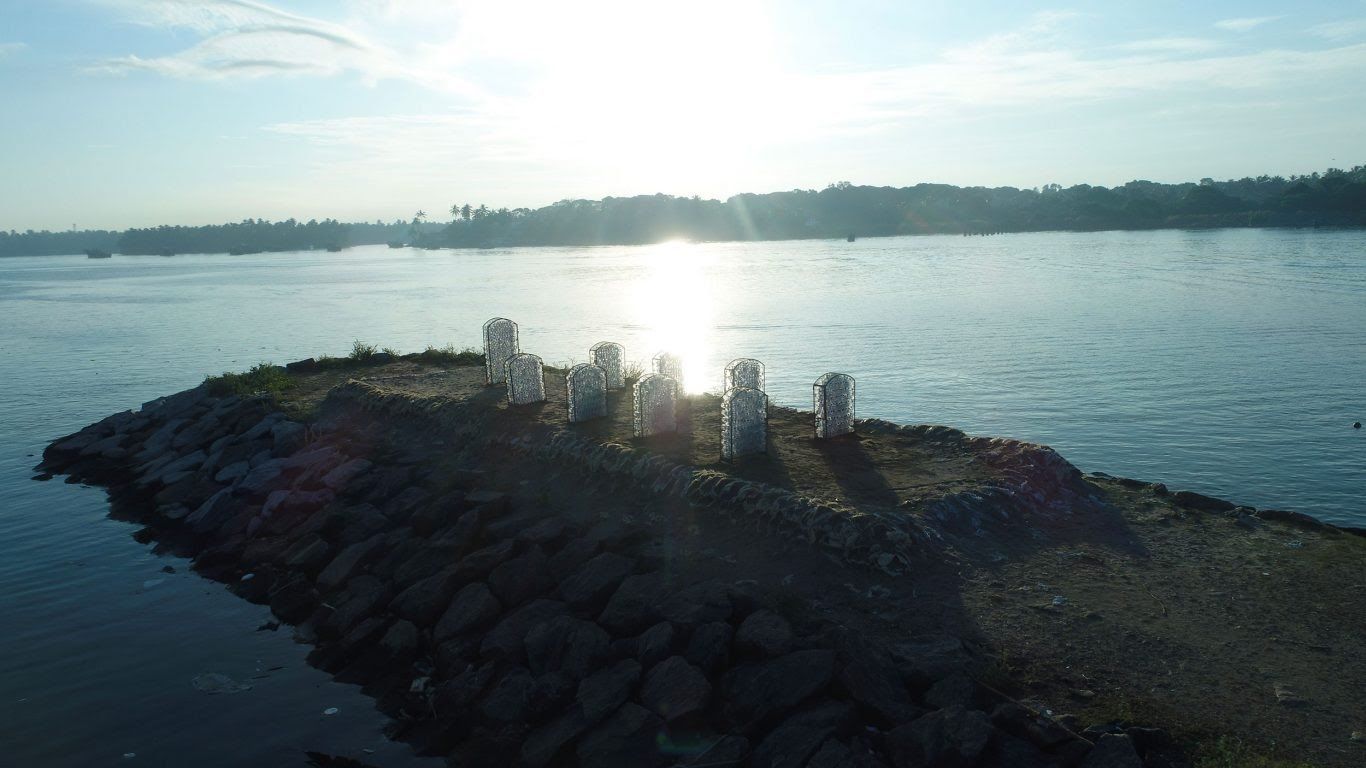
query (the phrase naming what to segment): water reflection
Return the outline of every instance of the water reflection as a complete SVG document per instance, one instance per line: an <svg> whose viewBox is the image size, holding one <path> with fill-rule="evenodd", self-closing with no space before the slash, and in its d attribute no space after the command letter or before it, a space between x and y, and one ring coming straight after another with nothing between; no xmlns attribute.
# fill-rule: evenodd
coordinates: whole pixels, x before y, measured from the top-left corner
<svg viewBox="0 0 1366 768"><path fill-rule="evenodd" d="M714 344L711 334L714 324L713 311L723 284L714 279L715 252L687 242L669 242L641 249L638 256L646 270L643 280L631 291L633 298L632 323L641 329L644 346L636 360L648 370L651 357L660 352L670 352L682 358L684 375L683 387L686 392L698 392L716 388L720 369L713 358Z"/></svg>

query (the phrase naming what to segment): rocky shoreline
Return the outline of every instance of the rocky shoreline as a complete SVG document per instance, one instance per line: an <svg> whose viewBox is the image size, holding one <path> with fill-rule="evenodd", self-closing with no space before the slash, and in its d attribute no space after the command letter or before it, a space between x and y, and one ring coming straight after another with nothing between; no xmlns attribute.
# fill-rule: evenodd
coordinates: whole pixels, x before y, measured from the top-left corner
<svg viewBox="0 0 1366 768"><path fill-rule="evenodd" d="M775 567L825 569L874 597L881 581L916 580L929 560L952 559L956 542L1023 519L1071 516L1106 507L1105 492L1050 449L1012 441L970 438L955 430L864 420L859 432L909 437L972 452L982 479L893 507L832 501L536 421L515 418L479 399L414 395L377 378L334 386L307 420L290 418L271 397L214 396L203 386L117 414L48 446L39 472L108 487L115 516L145 525L139 535L193 560L197 572L270 609L315 648L310 661L344 681L361 683L393 721L392 734L455 765L932 766L1182 767L1192 758L1167 732L1126 722L1084 722L1014 699L992 682L984 653L953 631L876 636L804 610L771 576ZM1245 515L1217 499L1175 494L1177 504ZM1166 489L1117 480L1158 496Z"/></svg>

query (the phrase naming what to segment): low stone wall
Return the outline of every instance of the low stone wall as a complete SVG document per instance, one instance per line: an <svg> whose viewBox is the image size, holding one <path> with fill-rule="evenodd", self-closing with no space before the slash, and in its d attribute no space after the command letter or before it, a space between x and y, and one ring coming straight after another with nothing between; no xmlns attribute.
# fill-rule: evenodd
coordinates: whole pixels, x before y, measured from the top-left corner
<svg viewBox="0 0 1366 768"><path fill-rule="evenodd" d="M362 683L394 721L394 734L457 765L504 766L1062 766L1165 765L1174 748L1157 732L1101 726L1079 735L1061 723L993 693L973 680L973 659L953 636L918 637L881 645L841 628L801 620L749 580L689 579L669 566L651 532L613 514L581 515L548 503L528 503L492 487L483 455L526 462L526 472L555 465L585 474L584 493L608 484L673 500L802 540L842 561L902 574L918 545L934 543L934 532L915 522L884 519L712 472L676 465L640 449L596 444L550 426L506 431L469 403L417 398L353 381L332 391L317 424L294 422L259 398L215 398L198 388L110 417L47 448L41 470L108 485L118 514L147 524L147 533L194 557L197 571L270 608L315 648L310 661L348 681ZM1072 504L1074 470L1050 451L1007 441L982 444L1010 469L998 492L1033 509ZM420 434L467 462L440 469L403 449ZM979 514L996 492L954 502ZM870 420L859 429L909 429Z"/></svg>

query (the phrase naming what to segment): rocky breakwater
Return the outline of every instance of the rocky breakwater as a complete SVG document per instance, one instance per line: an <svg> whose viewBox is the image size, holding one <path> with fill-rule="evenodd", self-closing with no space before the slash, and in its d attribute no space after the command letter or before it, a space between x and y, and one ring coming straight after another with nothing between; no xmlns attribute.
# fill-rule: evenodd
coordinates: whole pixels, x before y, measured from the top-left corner
<svg viewBox="0 0 1366 768"><path fill-rule="evenodd" d="M468 408L442 410L450 428L417 430L387 418L378 391L331 398L324 416L310 423L291 419L263 397L216 397L199 387L110 417L48 447L39 471L108 487L116 516L144 524L142 535L190 558L201 575L226 583L244 598L264 604L315 648L310 660L345 681L361 683L393 719L393 734L461 766L699 766L1168 766L1182 762L1162 732L1109 727L1085 731L1002 696L976 681L976 659L953 634L879 635L814 617L757 578L776 567L756 541L725 527L696 558L678 529L696 502L759 503L768 490L636 455L572 445L566 436L530 450ZM847 539L866 578L901 562L915 536L880 519L825 526ZM765 506L774 524L840 515L838 507L773 496ZM564 474L562 460L579 454L597 468ZM625 491L615 477L624 472L650 481ZM600 472L607 483L583 477L582 471Z"/></svg>

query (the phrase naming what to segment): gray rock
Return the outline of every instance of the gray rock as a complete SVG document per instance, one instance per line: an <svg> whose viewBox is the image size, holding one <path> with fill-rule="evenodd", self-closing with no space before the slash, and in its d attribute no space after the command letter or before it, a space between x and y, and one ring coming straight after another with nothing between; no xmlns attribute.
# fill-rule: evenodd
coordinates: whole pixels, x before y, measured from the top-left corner
<svg viewBox="0 0 1366 768"><path fill-rule="evenodd" d="M794 637L792 629L788 621L774 612L761 609L749 615L741 624L735 635L735 645L737 654L764 657L779 656L791 650Z"/></svg>
<svg viewBox="0 0 1366 768"><path fill-rule="evenodd" d="M331 548L327 541L315 534L306 537L297 542L285 556L285 566L293 570L299 570L308 573L315 573L325 565L331 552Z"/></svg>
<svg viewBox="0 0 1366 768"><path fill-rule="evenodd" d="M275 424L286 418L284 414L278 411L270 413L265 416L257 423L243 433L243 438L248 441L252 441L264 437L270 433Z"/></svg>
<svg viewBox="0 0 1366 768"><path fill-rule="evenodd" d="M613 665L597 672L581 681L578 688L577 701L587 719L592 722L596 722L617 708L632 695L640 678L641 668L637 662L628 659L620 661Z"/></svg>
<svg viewBox="0 0 1366 768"><path fill-rule="evenodd" d="M538 547L533 547L525 553L505 562L493 569L487 579L489 587L503 604L509 606L516 606L550 591L553 585L549 573L547 559Z"/></svg>
<svg viewBox="0 0 1366 768"><path fill-rule="evenodd" d="M631 703L625 703L603 722L585 735L578 744L576 751L580 768L618 768L625 766L640 768L663 765L665 761L658 748L659 722L658 718L643 708Z"/></svg>
<svg viewBox="0 0 1366 768"><path fill-rule="evenodd" d="M331 591L341 586L361 571L364 566L380 555L385 536L377 534L369 539L346 547L320 573L317 580L318 587L324 591Z"/></svg>
<svg viewBox="0 0 1366 768"><path fill-rule="evenodd" d="M496 665L490 662L479 666L470 665L439 686L433 699L433 704L439 716L456 715L474 703L493 680L496 672Z"/></svg>
<svg viewBox="0 0 1366 768"><path fill-rule="evenodd" d="M686 628L694 627L700 624L729 620L733 611L729 584L715 580L711 580L690 586L671 595L662 604L660 610L663 617L676 625Z"/></svg>
<svg viewBox="0 0 1366 768"><path fill-rule="evenodd" d="M169 484L168 478L183 472L192 472L198 469L207 458L207 454L201 450L197 450L175 459L162 466L156 473L149 476L145 476L144 479Z"/></svg>
<svg viewBox="0 0 1366 768"><path fill-rule="evenodd" d="M232 488L224 488L216 493L197 507L195 511L185 518L185 523L198 533L207 533L216 530L241 508L234 502Z"/></svg>
<svg viewBox="0 0 1366 768"><path fill-rule="evenodd" d="M732 734L717 738L708 746L697 754L689 756L680 762L681 766L689 767L693 766L711 768L725 768L742 765L750 752L750 745L749 740L742 736Z"/></svg>
<svg viewBox="0 0 1366 768"><path fill-rule="evenodd" d="M363 473L369 471L373 465L371 461L361 458L354 458L333 469L321 478L321 483L332 490L340 492L357 477Z"/></svg>
<svg viewBox="0 0 1366 768"><path fill-rule="evenodd" d="M362 575L351 580L344 591L332 600L336 607L325 623L326 629L336 635L343 635L352 627L362 620L373 615L389 601L390 594L385 585L377 578L367 575Z"/></svg>
<svg viewBox="0 0 1366 768"><path fill-rule="evenodd" d="M593 557L560 585L559 594L564 600L577 609L593 611L600 609L630 574L634 566L634 560L614 553L606 552Z"/></svg>
<svg viewBox="0 0 1366 768"><path fill-rule="evenodd" d="M673 656L658 663L645 677L640 696L641 703L668 722L706 710L713 688L701 671L680 656Z"/></svg>
<svg viewBox="0 0 1366 768"><path fill-rule="evenodd" d="M663 621L649 628L636 639L634 651L636 657L644 669L649 670L656 664L672 655L675 646L676 634L674 627L670 622Z"/></svg>
<svg viewBox="0 0 1366 768"><path fill-rule="evenodd" d="M235 483L245 477L250 471L250 467L248 461L238 461L222 468L214 475L214 479L219 482L230 484Z"/></svg>
<svg viewBox="0 0 1366 768"><path fill-rule="evenodd" d="M853 768L852 753L848 747L838 740L832 738L825 741L823 745L813 754L806 764L806 768ZM1008 763L1012 768L1016 767Z"/></svg>
<svg viewBox="0 0 1366 768"><path fill-rule="evenodd" d="M822 743L851 722L853 718L853 711L848 704L837 702L827 702L818 706L793 715L772 731L755 749L750 761L752 768L802 768Z"/></svg>
<svg viewBox="0 0 1366 768"><path fill-rule="evenodd" d="M512 667L495 685L481 703L479 710L484 717L501 722L524 722L530 719L531 702L536 686L536 680L529 671L521 667Z"/></svg>
<svg viewBox="0 0 1366 768"><path fill-rule="evenodd" d="M237 493L250 497L264 497L267 493L281 483L284 471L284 461L280 459L269 459L254 466L236 486Z"/></svg>
<svg viewBox="0 0 1366 768"><path fill-rule="evenodd" d="M889 750L896 768L959 768L975 765L990 743L995 732L986 713L974 710L967 710L959 705L927 714L910 723L894 728L887 736Z"/></svg>
<svg viewBox="0 0 1366 768"><path fill-rule="evenodd" d="M1130 736L1126 734L1105 734L1100 737L1081 764L1081 768L1142 768L1143 762L1138 756Z"/></svg>
<svg viewBox="0 0 1366 768"><path fill-rule="evenodd" d="M474 582L463 587L456 595L436 625L434 636L437 641L441 642L455 636L479 630L489 625L502 612L502 606L483 582Z"/></svg>
<svg viewBox="0 0 1366 768"><path fill-rule="evenodd" d="M401 620L394 623L387 631L379 642L379 646L385 657L388 666L395 667L406 666L415 658L419 643L419 630L413 623L405 620Z"/></svg>
<svg viewBox="0 0 1366 768"><path fill-rule="evenodd" d="M686 659L709 675L719 674L729 663L733 628L722 620L701 625L694 630L684 655Z"/></svg>
<svg viewBox="0 0 1366 768"><path fill-rule="evenodd" d="M955 672L943 678L932 685L925 695L926 703L935 708L942 709L956 705L969 709L975 706L978 692L976 683L965 672Z"/></svg>
<svg viewBox="0 0 1366 768"><path fill-rule="evenodd" d="M610 655L610 637L602 628L593 623L568 616L561 616L532 628L525 639L525 646L529 666L533 673L539 675L560 670L576 681L584 678L603 664Z"/></svg>
<svg viewBox="0 0 1366 768"><path fill-rule="evenodd" d="M390 605L390 609L397 615L410 620L422 627L432 626L449 606L459 584L456 579L454 566L417 582L401 592Z"/></svg>
<svg viewBox="0 0 1366 768"><path fill-rule="evenodd" d="M638 634L660 620L659 607L665 594L666 580L662 573L641 574L623 579L598 618L598 623L617 635L626 636Z"/></svg>
<svg viewBox="0 0 1366 768"><path fill-rule="evenodd" d="M875 653L865 652L846 656L837 680L838 688L861 708L869 719L885 728L907 723L925 714L914 702L895 667L886 659Z"/></svg>
<svg viewBox="0 0 1366 768"><path fill-rule="evenodd" d="M585 716L580 706L574 704L567 710L529 734L523 744L520 754L520 764L528 768L542 768L556 761L556 757L565 751L567 746L571 743L591 725Z"/></svg>
<svg viewBox="0 0 1366 768"><path fill-rule="evenodd" d="M726 717L746 731L782 716L802 702L825 689L831 681L834 671L834 652L826 650L808 650L793 652L779 658L738 666L725 675L722 686L727 702L724 708Z"/></svg>
<svg viewBox="0 0 1366 768"><path fill-rule="evenodd" d="M485 635L480 646L481 657L492 659L502 659L517 662L524 657L526 635L537 625L569 612L568 606L560 601L537 599L509 613Z"/></svg>
<svg viewBox="0 0 1366 768"><path fill-rule="evenodd" d="M307 429L302 423L284 420L272 425L271 432L273 446L272 455L276 457L288 457L304 448L307 441Z"/></svg>
<svg viewBox="0 0 1366 768"><path fill-rule="evenodd" d="M511 540L506 540L473 552L460 558L456 565L462 579L467 581L487 579L494 569L509 558L515 550L516 543Z"/></svg>
<svg viewBox="0 0 1366 768"><path fill-rule="evenodd" d="M550 558L549 567L552 577L557 583L562 582L566 579L597 553L598 548L596 543L581 538L569 541L555 555Z"/></svg>

